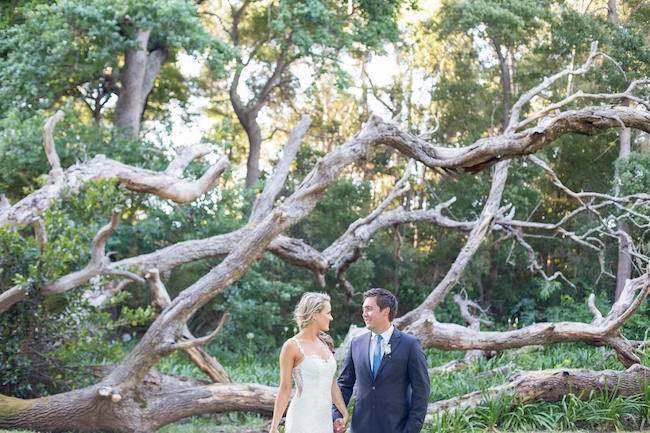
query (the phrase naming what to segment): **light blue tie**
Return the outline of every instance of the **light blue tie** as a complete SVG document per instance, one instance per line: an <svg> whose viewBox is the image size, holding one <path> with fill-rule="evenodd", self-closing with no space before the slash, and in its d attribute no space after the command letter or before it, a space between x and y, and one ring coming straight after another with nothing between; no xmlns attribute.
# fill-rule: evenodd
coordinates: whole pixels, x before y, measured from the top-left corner
<svg viewBox="0 0 650 433"><path fill-rule="evenodd" d="M377 372L379 368L379 366L381 362L381 345L382 337L381 335L377 335L377 340L373 356L373 378L376 377Z"/></svg>

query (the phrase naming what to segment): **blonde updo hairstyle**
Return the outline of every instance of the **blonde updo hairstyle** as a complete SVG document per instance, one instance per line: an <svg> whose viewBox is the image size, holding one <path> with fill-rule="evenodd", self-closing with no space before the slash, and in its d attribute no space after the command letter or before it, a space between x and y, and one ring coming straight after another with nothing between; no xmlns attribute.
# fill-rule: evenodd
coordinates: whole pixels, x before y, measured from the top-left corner
<svg viewBox="0 0 650 433"><path fill-rule="evenodd" d="M294 309L294 319L298 326L299 330L301 330L314 320L314 316L322 311L324 307L324 303L330 301L329 295L321 293L307 292L303 294L301 299Z"/></svg>
<svg viewBox="0 0 650 433"><path fill-rule="evenodd" d="M330 302L330 296L323 293L305 292L294 310L294 319L300 331L301 330L314 320L314 316L323 310L325 302ZM322 331L318 331L318 338L326 344L333 353L333 340L328 334Z"/></svg>

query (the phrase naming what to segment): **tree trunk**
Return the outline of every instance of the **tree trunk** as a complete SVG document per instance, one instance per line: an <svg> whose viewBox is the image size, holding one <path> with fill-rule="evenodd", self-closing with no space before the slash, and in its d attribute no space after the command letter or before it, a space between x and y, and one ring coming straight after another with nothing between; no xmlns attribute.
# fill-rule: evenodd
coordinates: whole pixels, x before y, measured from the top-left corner
<svg viewBox="0 0 650 433"><path fill-rule="evenodd" d="M615 300L618 300L625 286L626 280L632 277L632 272L631 246L629 241L631 233L631 229L628 223L622 221L619 226L619 241L618 263L617 272L617 283L615 295ZM631 128L622 128L619 135L620 147L619 154L619 158L628 162L631 149ZM622 103L623 106L629 106L629 100L625 99ZM617 182L620 182L620 174L617 169L616 176Z"/></svg>
<svg viewBox="0 0 650 433"><path fill-rule="evenodd" d="M621 27L620 22L617 11L616 4L616 0L608 0L608 15L613 25L620 28Z"/></svg>
<svg viewBox="0 0 650 433"><path fill-rule="evenodd" d="M510 115L509 110L510 112L510 79L509 70L506 58L502 54L500 42L496 39L492 38L493 47L497 56L500 65L501 73L501 85L503 93L502 95L503 107L503 117L502 115L503 122L502 131L505 130L509 123Z"/></svg>
<svg viewBox="0 0 650 433"><path fill-rule="evenodd" d="M475 392L450 399L429 404L428 411L429 415L445 410L452 413L458 408L476 407L485 399L494 398L503 393L516 395L514 404L520 401L533 402L541 400L547 402L555 402L561 400L564 395L571 394L578 396L584 401L599 395L627 396L636 395L645 393L646 383L650 374L650 370L641 365L636 365L624 371L605 370L601 371L592 371L584 369L557 369L537 371L521 372L513 375L506 384Z"/></svg>
<svg viewBox="0 0 650 433"><path fill-rule="evenodd" d="M139 134L139 129L142 110L143 96L143 87L147 66L147 44L152 28L144 30L137 29L136 34L136 39L139 44L139 49L129 49L125 50L125 61L121 79L122 87L115 111L114 125L121 130L128 136L132 138L137 138Z"/></svg>
<svg viewBox="0 0 650 433"><path fill-rule="evenodd" d="M625 286L627 280L631 278L632 274L632 268L631 247L628 236L631 236L631 230L629 224L622 222L619 227L619 231L622 232L619 236L618 265L617 270L617 282L615 296L615 300L618 300Z"/></svg>
<svg viewBox="0 0 650 433"><path fill-rule="evenodd" d="M142 82L142 86L140 98L140 119L144 112L148 95L153 91L156 79L159 73L163 63L168 59L168 52L166 48L160 48L151 52L147 57L145 71Z"/></svg>
<svg viewBox="0 0 650 433"><path fill-rule="evenodd" d="M0 428L59 432L71 430L85 432L104 430L130 432L154 432L163 426L187 417L208 413L217 413L231 411L249 411L268 415L272 414L277 388L254 384L210 384L198 380L168 375L152 369L138 389L125 395L113 394L110 389L96 385L84 389L31 400L23 400L0 395ZM115 370L113 366L97 367L101 376Z"/></svg>
<svg viewBox="0 0 650 433"><path fill-rule="evenodd" d="M247 163L246 188L253 188L258 182L260 173L259 164L259 160L260 156L262 139L261 135L261 131L255 118L246 124L242 123L249 139L249 153Z"/></svg>
<svg viewBox="0 0 650 433"><path fill-rule="evenodd" d="M370 158L378 144L390 146L432 168L466 168L470 171L483 169L495 164L492 189L479 219L474 223L467 242L446 277L415 312L395 321L397 326L420 337L426 347L425 336L432 345L460 348L494 349L557 341L583 341L597 345L608 344L616 349L625 365L641 362L619 330L638 308L650 291L650 276L629 280L623 293L606 318L590 303L595 319L591 324L577 323L539 324L515 331L500 333L479 332L449 324L442 326L436 323L432 313L458 281L463 270L489 231L495 229L502 210L500 202L507 177L509 158L531 154L570 132L592 136L623 124L650 132L650 116L647 112L626 107L599 106L567 111L549 117L535 127L514 134L521 107L535 94L531 90L512 107L514 123L507 126L505 135L482 139L470 146L459 149L436 146L402 129L398 124L371 117L361 131L331 153L321 158L293 194L280 205L251 219L228 249L229 255L208 273L178 295L153 323L141 340L121 364L97 385L85 389L36 400L21 401L0 396L0 427L60 430L73 428L83 430L117 429L125 431L152 431L160 426L191 415L226 410L250 410L269 413L275 396L275 389L253 385L224 384L188 387L161 384L152 391L148 390L152 367L164 357L176 351L206 344L214 334L192 340L182 337L188 319L224 289L236 282L261 255L285 232L308 215L338 176L351 165ZM90 170L96 175L99 168L124 182L131 190L179 195L191 185L176 185L182 181L171 179L189 163L189 156L180 163L172 163L164 173L149 172L95 158L98 167L82 164L67 174L77 173L76 178L83 184L82 174ZM11 209L36 209L35 194L22 204ZM380 217L374 213L354 224L370 227L370 220L379 221ZM64 175L57 160L50 159L54 174ZM200 241L193 241L182 246L195 254ZM0 212L0 219L17 220L22 213L4 216ZM538 93L555 75L535 88ZM214 186L214 177L209 177L204 185ZM268 181L263 196L273 182ZM329 266L328 260L323 260L320 265ZM336 244L330 251L340 250ZM57 417L53 423L48 417Z"/></svg>

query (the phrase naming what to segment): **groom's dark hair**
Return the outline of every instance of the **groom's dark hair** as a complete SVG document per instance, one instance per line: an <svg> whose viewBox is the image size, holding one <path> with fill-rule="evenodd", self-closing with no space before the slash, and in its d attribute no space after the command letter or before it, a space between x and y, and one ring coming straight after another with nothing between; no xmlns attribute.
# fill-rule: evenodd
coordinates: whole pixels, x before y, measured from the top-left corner
<svg viewBox="0 0 650 433"><path fill-rule="evenodd" d="M396 298L392 293L385 289L381 288L372 288L364 293L363 298L364 300L370 297L374 297L379 308L382 310L388 307L390 308L389 315L389 320L392 322L396 316L398 306L398 302Z"/></svg>

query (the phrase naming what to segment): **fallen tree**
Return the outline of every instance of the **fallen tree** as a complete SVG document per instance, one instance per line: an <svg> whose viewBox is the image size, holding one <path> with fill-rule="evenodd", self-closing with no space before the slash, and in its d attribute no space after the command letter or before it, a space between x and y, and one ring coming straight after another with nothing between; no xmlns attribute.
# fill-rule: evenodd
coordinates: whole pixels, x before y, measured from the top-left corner
<svg viewBox="0 0 650 433"><path fill-rule="evenodd" d="M459 409L471 408L479 405L487 399L506 395L514 397L513 404L523 401L531 403L538 401L553 402L560 401L566 394L573 394L584 400L597 396L607 395L612 397L637 395L645 393L650 373L650 369L637 364L624 371L605 370L601 371L593 371L585 369L556 369L536 371L522 371L514 373L505 384L445 400L429 404L428 411L428 417L442 411L453 412Z"/></svg>
<svg viewBox="0 0 650 433"><path fill-rule="evenodd" d="M54 296L101 275L116 275L130 281L147 281L156 294L162 311L127 358L93 386L33 400L0 397L0 428L95 431L105 429L138 432L151 432L173 421L201 413L243 410L269 414L275 395L275 389L255 384L222 383L174 388L163 385L151 388L147 378L156 362L178 350L190 353L213 339L220 329L198 339L188 332L187 321L204 305L246 273L253 262L268 250L289 263L311 269L322 286L325 274L334 269L340 286L350 297L355 289L344 279L345 270L356 260L375 230L418 220L469 232L466 243L446 276L419 307L396 320L395 325L421 339L424 347L470 350L501 350L529 345L576 341L612 347L627 368L640 362L628 340L619 332L622 325L634 314L650 291L648 274L628 282L625 291L605 318L591 303L594 320L589 324L570 322L539 324L508 332L487 332L436 322L433 312L458 282L462 273L488 232L502 232L526 248L526 242L516 229L563 231L562 223L541 225L513 220L513 209L501 205L510 159L527 156L567 134L595 135L623 126L650 133L650 113L626 106L592 106L553 115L533 113L539 120L536 126L516 132L530 123L518 122L522 107L561 76L583 73L590 68L597 54L595 43L584 67L554 75L521 97L514 106L510 123L501 136L486 138L464 148L439 147L397 125L373 115L359 133L319 160L292 195L273 207L310 120L305 116L291 134L275 172L256 201L247 224L238 231L200 240L181 242L146 255L107 264L102 241L115 228L116 220L97 234L88 267L43 285L42 296ZM299 240L280 235L306 217L345 168L371 157L378 145L386 145L438 172L461 169L474 172L494 166L490 193L477 220L468 222L455 221L441 214L450 201L428 210L407 211L399 207L388 210L394 199L408 190L408 171L377 209L354 223L331 246L320 252ZM49 120L44 129L46 149L52 168L47 185L11 207L5 201L0 212L0 223L15 226L32 223L61 194L64 185L73 185L72 192L91 179L115 177L131 190L184 201L210 189L228 164L223 158L193 184L178 179L190 160L204 154L202 149L185 150L162 174L125 166L101 157L62 171L51 136L59 113ZM172 300L165 298L158 275L164 277L180 264L216 256L226 256L218 265ZM0 295L0 315L21 300L19 287ZM632 200L646 204L649 197L597 197L616 206ZM588 248L602 248L587 236L582 238L565 230L569 238ZM598 206L583 203L575 212L598 212ZM216 365L203 369L214 380L221 380ZM600 230L606 231L609 226L601 216ZM634 97L632 84L624 96ZM544 273L536 268L533 254L530 267ZM107 288L116 291L122 283ZM620 94L608 98L616 102Z"/></svg>

